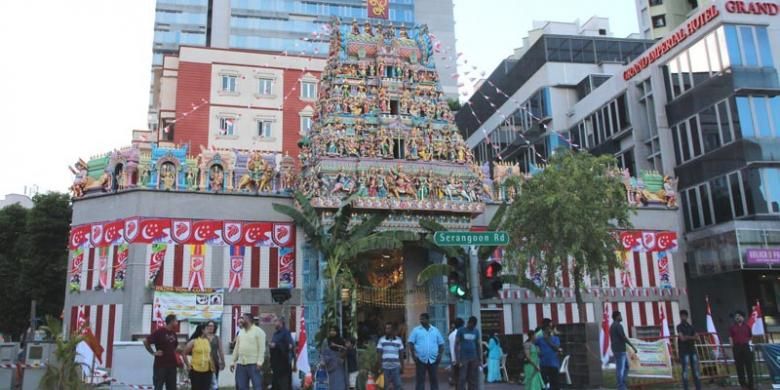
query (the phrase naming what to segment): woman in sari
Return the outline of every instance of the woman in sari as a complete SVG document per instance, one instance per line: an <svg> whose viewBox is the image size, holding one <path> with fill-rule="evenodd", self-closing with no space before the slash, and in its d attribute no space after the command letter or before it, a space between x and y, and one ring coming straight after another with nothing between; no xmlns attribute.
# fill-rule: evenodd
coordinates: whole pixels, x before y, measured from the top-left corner
<svg viewBox="0 0 780 390"><path fill-rule="evenodd" d="M539 365L539 353L538 348L535 344L536 332L532 331L528 331L528 338L523 345L525 358L524 369L524 390L542 390L544 387Z"/></svg>
<svg viewBox="0 0 780 390"><path fill-rule="evenodd" d="M503 351L500 345L500 342L495 333L492 333L489 339L488 345L487 364L487 381L491 383L496 382L500 382L502 379L500 365L503 355Z"/></svg>

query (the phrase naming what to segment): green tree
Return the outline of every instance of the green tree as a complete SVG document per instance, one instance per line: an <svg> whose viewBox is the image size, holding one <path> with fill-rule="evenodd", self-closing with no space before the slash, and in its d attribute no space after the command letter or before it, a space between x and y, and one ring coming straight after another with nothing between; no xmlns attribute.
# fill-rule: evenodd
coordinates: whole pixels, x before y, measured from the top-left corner
<svg viewBox="0 0 780 390"><path fill-rule="evenodd" d="M527 269L532 258L536 259L536 268L541 273L543 286L556 286L560 270L570 268L580 317L584 319L584 304L582 296L582 283L586 275L595 276L617 267L623 266L616 255L618 243L614 236L615 230L630 228L630 212L623 184L616 169L616 160L611 156L594 156L586 152L566 151L560 150L549 159L549 164L544 170L522 184L522 192L509 207L506 226L512 240L507 252L508 257L518 269Z"/></svg>
<svg viewBox="0 0 780 390"><path fill-rule="evenodd" d="M47 315L59 317L62 311L65 290L67 262L67 243L71 218L70 197L63 193L38 194L33 199L33 209L25 210L12 206L0 210L0 292L6 296L15 298L6 300L5 315L0 316L0 332L8 333L15 337L19 335L27 328L31 300L37 300L37 312L39 317Z"/></svg>
<svg viewBox="0 0 780 390"><path fill-rule="evenodd" d="M54 352L55 360L54 362L46 366L46 371L43 376L40 384L41 388L53 390L71 390L86 389L87 385L82 380L82 375L83 371L81 363L76 363L75 359L78 355L76 347L84 339L76 333L71 334L68 338L64 337L62 330L62 323L51 316L47 316L47 325L41 328L46 331L49 338L54 340L56 347Z"/></svg>
<svg viewBox="0 0 780 390"><path fill-rule="evenodd" d="M315 337L317 344L326 337L329 327L338 325L338 302L342 288L352 288L353 296L349 312L353 318L350 322L350 334L356 334L354 313L356 301L354 294L355 281L354 274L360 264L355 262L357 256L363 253L381 250L392 250L402 248L404 241L417 241L417 234L406 231L376 231L390 214L386 212L370 214L355 223L354 219L356 215L353 206L354 195L343 200L334 215L332 223L323 223L321 217L312 205L309 198L299 192L295 192L294 195L298 208L280 204L273 204L275 210L290 217L304 232L310 245L326 259L326 274L327 280L325 298L325 311L320 329Z"/></svg>

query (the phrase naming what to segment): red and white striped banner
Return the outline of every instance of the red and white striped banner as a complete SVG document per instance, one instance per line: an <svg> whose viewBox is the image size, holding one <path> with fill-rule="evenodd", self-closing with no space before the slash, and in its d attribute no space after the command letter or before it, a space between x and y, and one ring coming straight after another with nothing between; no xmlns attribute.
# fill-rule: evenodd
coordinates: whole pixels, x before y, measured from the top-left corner
<svg viewBox="0 0 780 390"><path fill-rule="evenodd" d="M205 270L204 272L205 262L204 257L205 253L205 249L204 245L190 245L190 260L189 281L188 286L189 290L202 291L204 287Z"/></svg>

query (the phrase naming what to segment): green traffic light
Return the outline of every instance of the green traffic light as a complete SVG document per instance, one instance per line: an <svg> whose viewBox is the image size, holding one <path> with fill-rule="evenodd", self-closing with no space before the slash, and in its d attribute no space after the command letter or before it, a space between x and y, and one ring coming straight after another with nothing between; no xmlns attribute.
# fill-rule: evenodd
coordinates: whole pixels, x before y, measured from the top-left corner
<svg viewBox="0 0 780 390"><path fill-rule="evenodd" d="M449 292L454 295L460 298L464 297L466 294L466 292L461 285L457 284L451 284L449 287Z"/></svg>

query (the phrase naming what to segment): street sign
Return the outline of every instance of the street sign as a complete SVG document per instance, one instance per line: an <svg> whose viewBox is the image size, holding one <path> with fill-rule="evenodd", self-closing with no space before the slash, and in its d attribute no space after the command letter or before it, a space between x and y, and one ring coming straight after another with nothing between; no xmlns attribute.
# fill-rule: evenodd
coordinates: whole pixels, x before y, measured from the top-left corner
<svg viewBox="0 0 780 390"><path fill-rule="evenodd" d="M440 246L463 246L467 245L484 246L496 246L507 245L510 241L508 233L504 231L476 232L439 231L434 233L434 242Z"/></svg>

